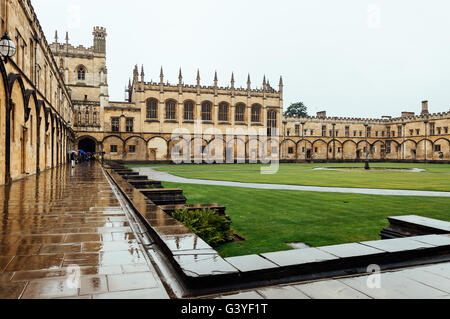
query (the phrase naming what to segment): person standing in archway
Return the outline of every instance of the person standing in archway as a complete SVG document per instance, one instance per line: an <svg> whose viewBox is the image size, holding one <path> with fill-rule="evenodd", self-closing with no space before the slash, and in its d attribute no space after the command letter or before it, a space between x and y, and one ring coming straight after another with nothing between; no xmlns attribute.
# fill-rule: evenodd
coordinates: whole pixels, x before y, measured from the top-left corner
<svg viewBox="0 0 450 319"><path fill-rule="evenodd" d="M70 156L72 168L76 167L75 166L75 163L76 159L75 152L71 152Z"/></svg>

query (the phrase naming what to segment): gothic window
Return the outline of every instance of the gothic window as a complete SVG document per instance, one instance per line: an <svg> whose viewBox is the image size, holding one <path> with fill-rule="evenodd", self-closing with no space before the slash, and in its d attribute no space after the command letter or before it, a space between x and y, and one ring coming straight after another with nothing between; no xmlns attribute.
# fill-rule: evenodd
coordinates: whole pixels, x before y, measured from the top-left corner
<svg viewBox="0 0 450 319"><path fill-rule="evenodd" d="M257 105L253 105L251 109L251 117L252 123L259 123L261 122L260 117L261 110L261 106Z"/></svg>
<svg viewBox="0 0 450 319"><path fill-rule="evenodd" d="M268 111L267 118L267 135L270 136L273 134L275 135L276 134L277 122L277 115L276 111Z"/></svg>
<svg viewBox="0 0 450 319"><path fill-rule="evenodd" d="M80 111L78 112L77 113L77 121L78 125L81 125L82 119L81 111Z"/></svg>
<svg viewBox="0 0 450 319"><path fill-rule="evenodd" d="M403 133L402 135L402 126L398 126L398 137L402 137Z"/></svg>
<svg viewBox="0 0 450 319"><path fill-rule="evenodd" d="M148 99L146 104L147 108L147 119L157 119L158 117L158 113L157 111L158 107L158 103L156 100Z"/></svg>
<svg viewBox="0 0 450 319"><path fill-rule="evenodd" d="M371 130L372 132L371 127L367 127L367 129L366 133L368 138L372 137L371 136Z"/></svg>
<svg viewBox="0 0 450 319"><path fill-rule="evenodd" d="M89 124L89 111L86 111L85 114L85 122L84 120L85 124Z"/></svg>
<svg viewBox="0 0 450 319"><path fill-rule="evenodd" d="M194 106L193 102L185 102L184 107L184 120L194 120Z"/></svg>
<svg viewBox="0 0 450 319"><path fill-rule="evenodd" d="M202 105L202 120L205 121L211 121L212 117L211 114L212 110L212 106L210 102L204 102Z"/></svg>
<svg viewBox="0 0 450 319"><path fill-rule="evenodd" d="M98 121L97 116L98 118L97 113L98 112L94 112L93 115L93 124L97 124L97 119Z"/></svg>
<svg viewBox="0 0 450 319"><path fill-rule="evenodd" d="M77 76L78 80L80 80L84 81L86 78L86 74L87 72L85 67L83 66L79 66L77 69Z"/></svg>
<svg viewBox="0 0 450 319"><path fill-rule="evenodd" d="M350 137L350 128L351 127L347 126L345 128L345 137Z"/></svg>
<svg viewBox="0 0 450 319"><path fill-rule="evenodd" d="M435 135L435 123L430 123L430 135Z"/></svg>
<svg viewBox="0 0 450 319"><path fill-rule="evenodd" d="M226 122L228 121L229 108L227 103L220 103L219 106L219 121Z"/></svg>
<svg viewBox="0 0 450 319"><path fill-rule="evenodd" d="M176 118L176 103L173 101L169 101L167 102L166 103L166 120L175 120Z"/></svg>
<svg viewBox="0 0 450 319"><path fill-rule="evenodd" d="M134 130L133 126L134 122L134 119L132 118L127 118L126 121L126 132L133 132Z"/></svg>
<svg viewBox="0 0 450 319"><path fill-rule="evenodd" d="M112 118L111 121L111 128L112 132L118 132L120 131L119 122L119 118Z"/></svg>
<svg viewBox="0 0 450 319"><path fill-rule="evenodd" d="M245 105L241 104L237 104L235 110L235 121L238 122L244 122L245 109Z"/></svg>

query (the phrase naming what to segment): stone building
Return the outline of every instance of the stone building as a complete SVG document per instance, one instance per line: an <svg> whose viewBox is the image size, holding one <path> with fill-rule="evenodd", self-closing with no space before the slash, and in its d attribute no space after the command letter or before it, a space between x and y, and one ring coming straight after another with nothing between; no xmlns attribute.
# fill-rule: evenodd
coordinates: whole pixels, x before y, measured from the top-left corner
<svg viewBox="0 0 450 319"><path fill-rule="evenodd" d="M73 114L71 99L63 78L55 61L30 1L22 0L0 0L0 15L2 36L6 32L16 46L16 53L7 60L3 57L0 62L0 183L1 185L56 166L66 162L68 152L72 147L75 137L71 124Z"/></svg>
<svg viewBox="0 0 450 319"><path fill-rule="evenodd" d="M106 29L96 26L93 31L93 45L88 48L69 44L69 35L60 43L56 32L54 43L48 44L29 0L0 0L1 31L8 34L16 45L18 51L9 59L1 58L0 66L0 185L66 163L69 150L77 148L90 152L104 152L107 159L135 161L172 161L174 157L201 162L207 154L208 162L256 161L279 156L281 160L298 161L360 160L367 158L374 160L450 161L450 113L429 114L428 103L424 100L421 113L405 112L398 118L365 119L327 117L325 112L319 112L316 117L283 118L283 81L281 77L276 90L265 77L260 88L254 88L249 74L246 88L237 87L232 73L228 87L219 87L217 72L209 85L202 84L200 70L195 84L185 84L180 70L178 84L167 83L162 68L159 82L145 82L144 68L135 67L126 89L127 101L117 102L109 100L106 58Z"/></svg>
<svg viewBox="0 0 450 319"><path fill-rule="evenodd" d="M428 101L423 101L421 113L417 115L413 112L402 112L401 116L396 118L386 116L380 119L340 118L326 116L326 112L319 112L316 117L294 118L286 118L283 122L284 135L281 147L281 158L291 160L359 160L368 158L372 160L445 161L450 161L450 112L433 114L429 114Z"/></svg>
<svg viewBox="0 0 450 319"><path fill-rule="evenodd" d="M128 98L125 102L109 102L106 63L106 29L95 26L93 46L89 48L75 47L69 44L67 34L65 44L59 44L57 40L51 45L52 51L59 63L72 98L75 109L75 123L79 148L94 152L105 152L107 158L118 160L139 161L173 161L173 153L195 160L209 154L217 163L230 160L253 161L279 154L281 160L297 161L360 160L368 158L372 160L395 160L450 161L450 113L429 114L428 103L424 100L421 113L405 112L398 119L387 116L380 119L343 118L326 117L326 112L319 112L316 117L283 118L283 82L281 77L277 91L273 89L265 77L261 88L253 89L249 74L247 88L236 87L233 73L228 87L219 87L217 72L209 86L202 85L200 72L197 73L197 84L185 85L181 68L177 85L166 82L162 67L158 82L146 82L144 68L135 67L126 90ZM183 141L173 132L182 132ZM273 137L267 142L266 134Z"/></svg>

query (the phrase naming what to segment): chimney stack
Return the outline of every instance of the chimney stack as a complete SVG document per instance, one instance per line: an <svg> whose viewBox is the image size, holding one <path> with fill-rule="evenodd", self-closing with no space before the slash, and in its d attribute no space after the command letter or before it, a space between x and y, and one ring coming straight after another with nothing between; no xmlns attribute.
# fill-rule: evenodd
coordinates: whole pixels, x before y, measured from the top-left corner
<svg viewBox="0 0 450 319"><path fill-rule="evenodd" d="M421 115L428 115L429 113L428 105L428 101L423 101L422 104L422 111Z"/></svg>

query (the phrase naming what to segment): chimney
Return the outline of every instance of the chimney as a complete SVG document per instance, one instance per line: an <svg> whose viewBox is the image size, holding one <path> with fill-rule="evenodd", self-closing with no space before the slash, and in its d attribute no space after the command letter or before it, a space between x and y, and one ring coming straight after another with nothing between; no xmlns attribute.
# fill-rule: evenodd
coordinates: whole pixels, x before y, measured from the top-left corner
<svg viewBox="0 0 450 319"><path fill-rule="evenodd" d="M402 112L402 118L414 117L415 115L415 113L413 112Z"/></svg>
<svg viewBox="0 0 450 319"><path fill-rule="evenodd" d="M423 101L422 104L422 111L421 115L427 115L429 114L428 105L428 101Z"/></svg>
<svg viewBox="0 0 450 319"><path fill-rule="evenodd" d="M326 118L327 114L326 116L326 111L320 111L322 112L317 112L317 118Z"/></svg>

